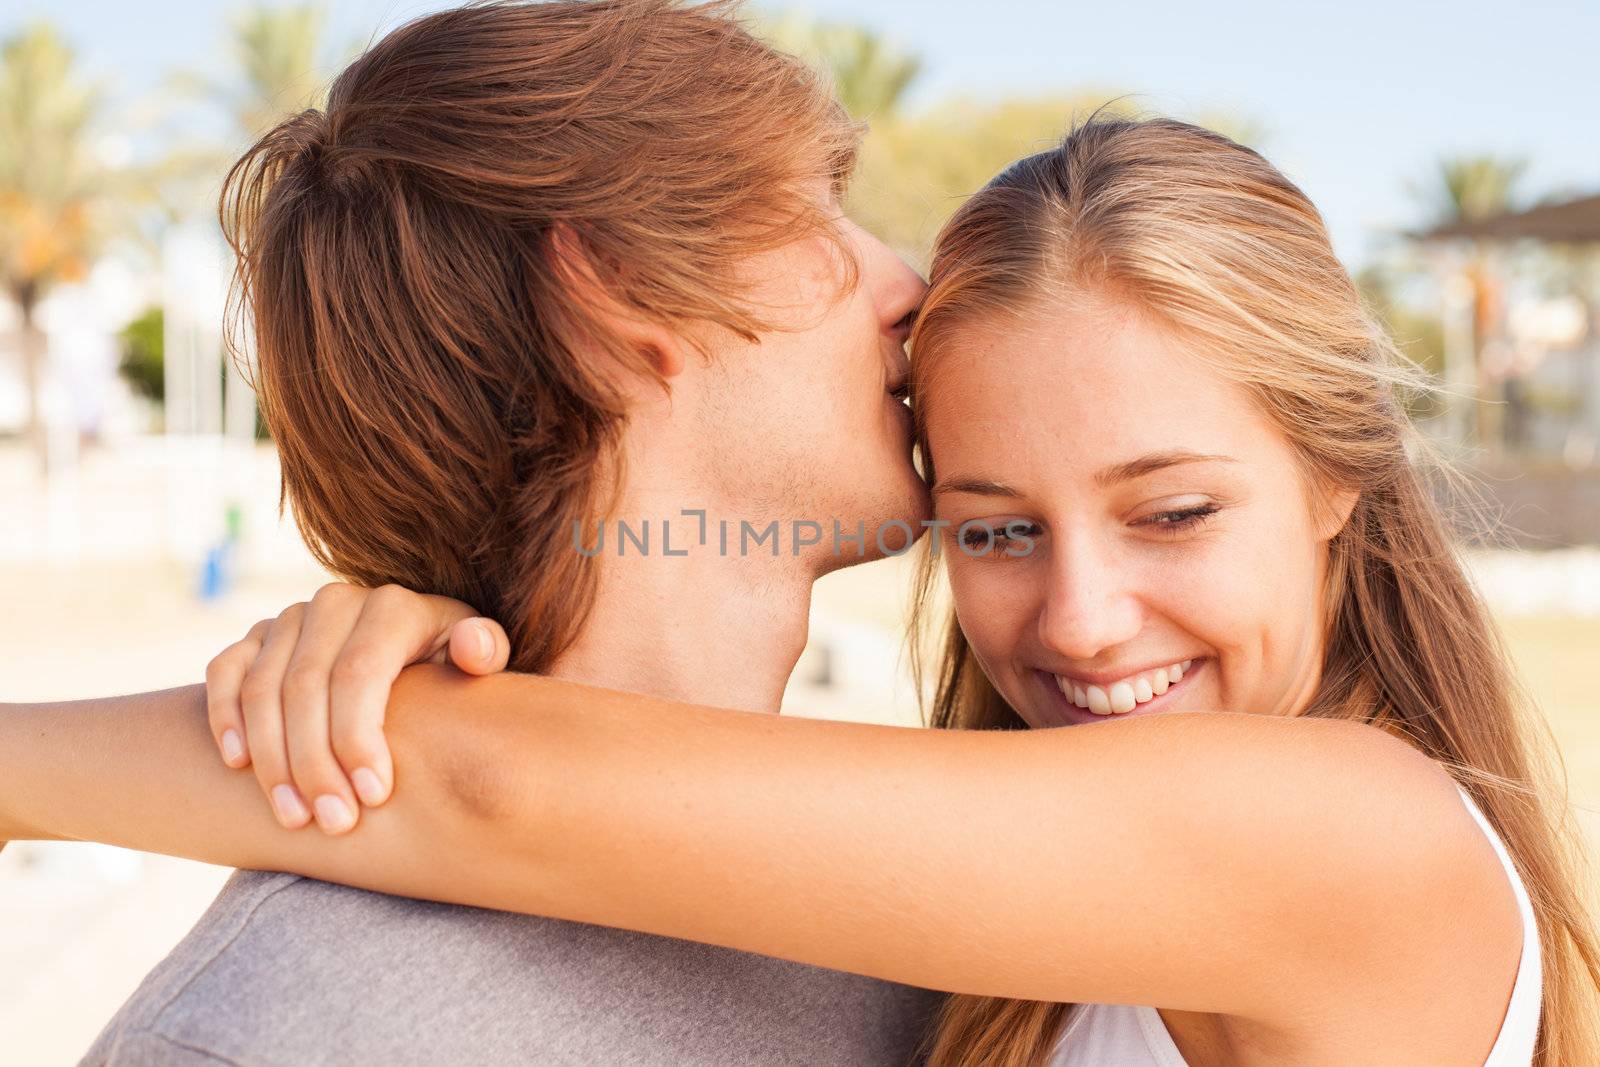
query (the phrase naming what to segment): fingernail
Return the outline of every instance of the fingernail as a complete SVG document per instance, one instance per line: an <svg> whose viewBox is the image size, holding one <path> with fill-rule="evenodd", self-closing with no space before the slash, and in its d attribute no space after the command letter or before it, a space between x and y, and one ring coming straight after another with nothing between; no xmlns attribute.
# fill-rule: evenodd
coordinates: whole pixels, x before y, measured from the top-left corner
<svg viewBox="0 0 1600 1067"><path fill-rule="evenodd" d="M287 828L296 828L304 823L308 816L305 806L297 791L285 783L274 787L271 794L274 808L280 822Z"/></svg>
<svg viewBox="0 0 1600 1067"><path fill-rule="evenodd" d="M222 736L221 746L225 762L231 765L239 763L244 755L244 746L241 738L235 730L227 729Z"/></svg>
<svg viewBox="0 0 1600 1067"><path fill-rule="evenodd" d="M370 806L376 806L384 800L384 790L381 780L374 771L363 766L352 773L351 779L356 791L362 802Z"/></svg>
<svg viewBox="0 0 1600 1067"><path fill-rule="evenodd" d="M473 627L477 635L477 640L480 656L487 661L493 654L494 648L492 637L486 625L481 622L474 622Z"/></svg>
<svg viewBox="0 0 1600 1067"><path fill-rule="evenodd" d="M319 826L325 831L331 833L340 833L348 829L354 824L355 818L349 807L340 797L333 795L323 795L316 798L314 805Z"/></svg>

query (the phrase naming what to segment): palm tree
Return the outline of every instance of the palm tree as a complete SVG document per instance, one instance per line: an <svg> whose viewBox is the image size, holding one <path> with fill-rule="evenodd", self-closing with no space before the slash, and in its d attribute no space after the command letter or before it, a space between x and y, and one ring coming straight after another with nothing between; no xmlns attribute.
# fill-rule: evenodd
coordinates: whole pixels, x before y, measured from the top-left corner
<svg viewBox="0 0 1600 1067"><path fill-rule="evenodd" d="M1484 360L1485 347L1494 337L1500 313L1501 286L1493 268L1488 245L1474 241L1462 272L1470 290L1471 348L1477 401L1473 407L1475 436L1479 446L1497 453L1503 444L1501 405L1495 401L1504 399L1513 426L1523 425L1520 393L1514 387L1507 389ZM1482 154L1441 158L1430 183L1415 191L1422 197L1433 227L1477 221L1510 211L1527 161Z"/></svg>
<svg viewBox="0 0 1600 1067"><path fill-rule="evenodd" d="M321 105L327 71L321 61L324 13L320 6L310 3L282 6L259 3L236 14L230 21L230 50L239 76L227 82L193 78L189 80L210 99L221 104L232 118L239 141L249 144L285 116L306 107Z"/></svg>
<svg viewBox="0 0 1600 1067"><path fill-rule="evenodd" d="M903 52L872 31L853 24L819 21L798 13L790 13L766 25L765 35L775 46L799 56L831 78L836 96L851 116L861 120L887 120L895 117L906 92L922 70L922 60Z"/></svg>
<svg viewBox="0 0 1600 1067"><path fill-rule="evenodd" d="M52 27L39 22L0 42L0 283L19 311L21 348L28 404L27 436L44 465L45 446L40 397L47 343L35 320L38 306L53 285L85 275L104 237L108 169L95 157L93 138L103 105L99 89L78 79L71 50Z"/></svg>
<svg viewBox="0 0 1600 1067"><path fill-rule="evenodd" d="M1516 189L1526 169L1526 160L1498 157L1486 154L1448 157L1439 161L1433 186L1422 194L1431 198L1435 226L1467 221L1476 221L1503 213L1511 207Z"/></svg>
<svg viewBox="0 0 1600 1067"><path fill-rule="evenodd" d="M151 248L159 246L163 232L197 215L211 215L221 178L241 151L280 119L304 107L321 105L324 93L325 68L320 62L323 12L314 4L281 7L260 4L233 14L226 46L234 76L217 79L190 71L177 73L134 114L169 146L163 155L140 169L134 194L143 206L154 207L147 220L153 231L143 235ZM194 125L189 107L221 108L230 128L223 142L190 139L185 132Z"/></svg>
<svg viewBox="0 0 1600 1067"><path fill-rule="evenodd" d="M284 6L259 2L232 15L226 47L231 59L229 77L215 78L184 72L171 79L168 88L182 99L224 112L230 131L218 142L180 144L151 170L149 186L157 207L152 245L161 250L166 234L195 224L210 227L220 179L241 151L286 116L323 103L328 72L323 45L324 11L314 2ZM181 350L202 361L177 389L179 395L167 402L193 406L192 390L203 389L201 404L208 409L217 399L212 390L210 322L193 319L169 306L161 359L182 359ZM236 336L220 343L240 342L242 347L227 349L234 358L223 363L222 422L226 433L252 437L258 425L249 379L247 338ZM177 340L196 328L205 330L205 349L181 348Z"/></svg>

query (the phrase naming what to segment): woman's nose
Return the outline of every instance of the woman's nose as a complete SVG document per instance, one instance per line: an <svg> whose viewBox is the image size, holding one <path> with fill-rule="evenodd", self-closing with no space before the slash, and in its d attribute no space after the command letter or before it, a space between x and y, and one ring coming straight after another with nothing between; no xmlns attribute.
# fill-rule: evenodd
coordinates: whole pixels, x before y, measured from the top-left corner
<svg viewBox="0 0 1600 1067"><path fill-rule="evenodd" d="M1082 546L1062 545L1060 539L1055 543L1047 571L1047 585L1038 621L1040 639L1047 648L1079 663L1091 661L1105 651L1137 636L1142 625L1142 608L1130 582L1113 561Z"/></svg>

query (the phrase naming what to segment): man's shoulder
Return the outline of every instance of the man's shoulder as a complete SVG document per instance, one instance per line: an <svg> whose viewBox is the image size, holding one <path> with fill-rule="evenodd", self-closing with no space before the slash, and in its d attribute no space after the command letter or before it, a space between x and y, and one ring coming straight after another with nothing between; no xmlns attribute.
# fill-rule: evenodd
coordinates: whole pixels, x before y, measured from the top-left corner
<svg viewBox="0 0 1600 1067"><path fill-rule="evenodd" d="M592 926L390 896L291 875L244 871L235 874L194 929L151 974L108 1026L83 1063L89 1067L143 1067L148 1064L221 1062L256 1067L266 1064L512 1062L568 1063L787 1062L840 1063L903 1062L931 1005L928 993L709 946Z"/></svg>
<svg viewBox="0 0 1600 1067"><path fill-rule="evenodd" d="M135 1067L147 1064L228 1062L224 1056L203 1046L186 1044L178 1034L165 1032L162 1027L170 1011L182 1016L182 1002L190 995L195 981L209 966L224 956L252 922L260 906L306 879L286 873L236 870L199 921L163 961L153 969L102 1032L82 1061L83 1066L113 1063Z"/></svg>
<svg viewBox="0 0 1600 1067"><path fill-rule="evenodd" d="M535 979L542 956L537 946L548 920L392 896L283 873L238 870L200 920L144 981L104 1030L82 1064L132 1067L183 1060L184 1055L212 1058L195 1062L310 1064L375 1058L381 1062L410 1062L408 1028L421 1023L412 1013L445 1007L466 1023L484 985L504 983L513 967Z"/></svg>
<svg viewBox="0 0 1600 1067"><path fill-rule="evenodd" d="M188 1046L162 1034L130 1027L104 1033L82 1063L87 1064L115 1064L119 1067L226 1067L240 1067L216 1051Z"/></svg>

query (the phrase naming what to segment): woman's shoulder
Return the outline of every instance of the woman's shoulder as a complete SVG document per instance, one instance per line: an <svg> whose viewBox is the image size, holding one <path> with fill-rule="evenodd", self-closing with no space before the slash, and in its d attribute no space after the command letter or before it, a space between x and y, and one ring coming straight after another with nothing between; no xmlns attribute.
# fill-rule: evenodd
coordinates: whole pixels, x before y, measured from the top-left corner
<svg viewBox="0 0 1600 1067"><path fill-rule="evenodd" d="M1394 731L1355 722L1306 720L1318 736L1300 748L1305 758L1285 765L1278 774L1283 794L1297 804L1290 814L1303 820L1302 832L1320 841L1328 880L1365 886L1372 910L1419 921L1413 911L1438 916L1462 911L1511 932L1518 928L1516 906L1498 850L1498 838L1485 834L1488 824L1446 766ZM1287 780L1299 776L1297 786Z"/></svg>
<svg viewBox="0 0 1600 1067"><path fill-rule="evenodd" d="M1362 761L1335 779L1346 803L1332 803L1310 831L1334 841L1321 852L1328 866L1323 875L1347 913L1317 916L1319 901L1308 901L1308 926L1333 952L1346 955L1354 988L1381 990L1412 1006L1390 1021L1423 1047L1460 1049L1467 1063L1493 1041L1518 1043L1521 1037L1501 1038L1504 1027L1521 1032L1504 1010L1514 989L1537 1010L1538 991L1528 991L1539 965L1532 913L1514 863L1488 818L1446 767L1405 740L1373 729L1366 737L1346 731L1333 752Z"/></svg>

